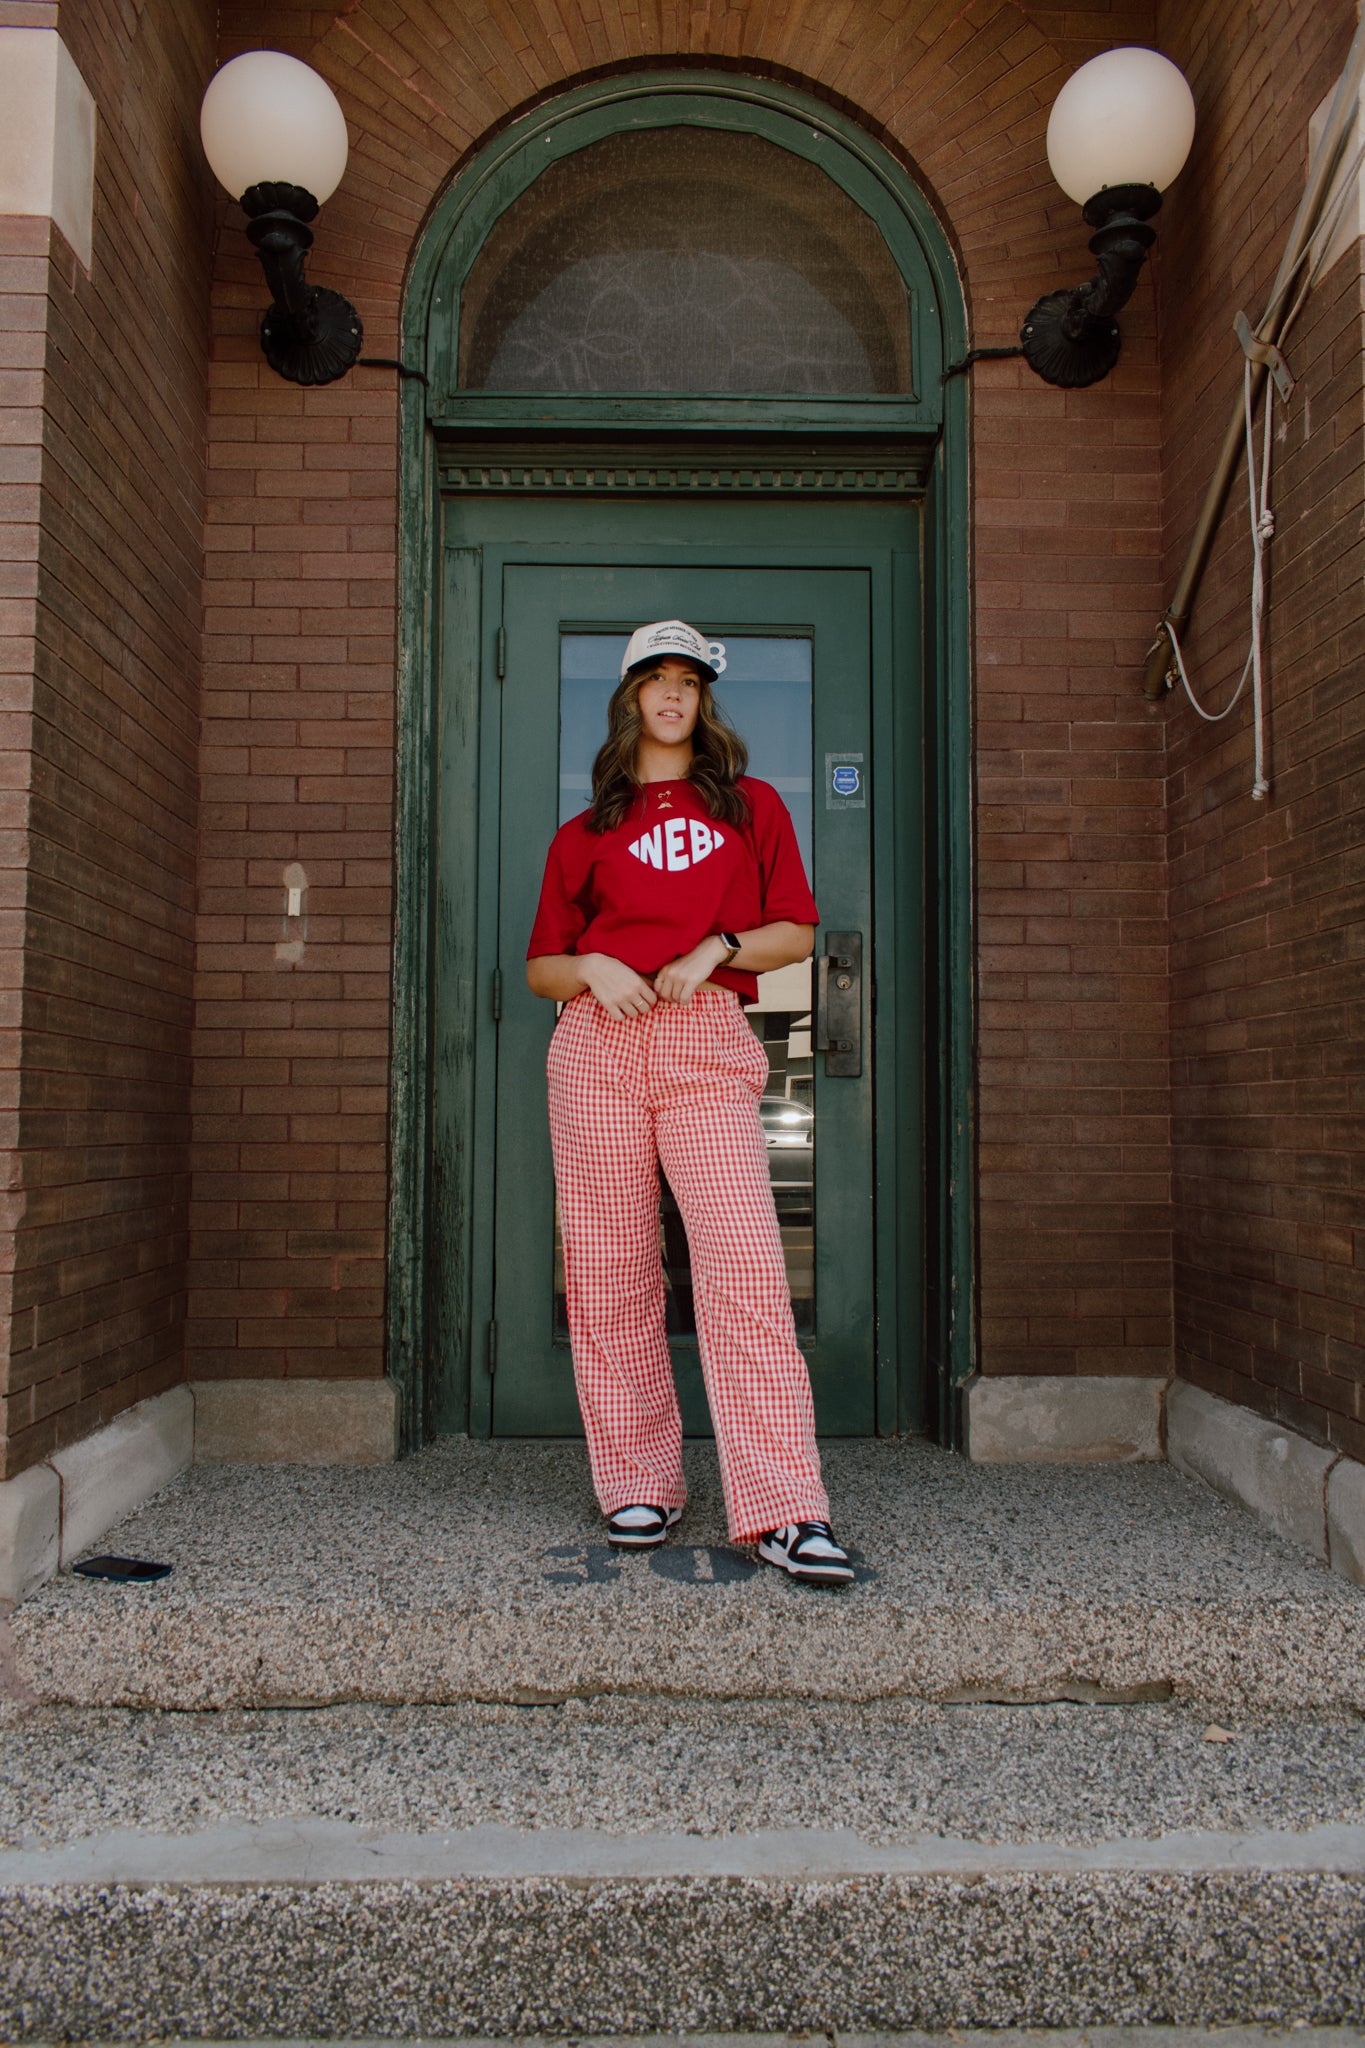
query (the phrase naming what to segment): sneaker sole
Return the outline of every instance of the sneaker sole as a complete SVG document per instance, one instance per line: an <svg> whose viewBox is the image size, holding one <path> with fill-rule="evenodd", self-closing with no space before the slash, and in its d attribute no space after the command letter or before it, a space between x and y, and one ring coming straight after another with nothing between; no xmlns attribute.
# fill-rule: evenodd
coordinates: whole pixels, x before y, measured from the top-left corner
<svg viewBox="0 0 1365 2048"><path fill-rule="evenodd" d="M680 1520L681 1510L672 1513L663 1529L656 1533L640 1534L615 1534L608 1530L608 1541L613 1547L645 1549L659 1547L665 1542L670 1531Z"/></svg>
<svg viewBox="0 0 1365 2048"><path fill-rule="evenodd" d="M783 1556L772 1556L759 1544L756 1551L761 1560L799 1582L823 1586L845 1586L854 1583L855 1574L852 1566L833 1566L826 1568L808 1564L794 1565Z"/></svg>

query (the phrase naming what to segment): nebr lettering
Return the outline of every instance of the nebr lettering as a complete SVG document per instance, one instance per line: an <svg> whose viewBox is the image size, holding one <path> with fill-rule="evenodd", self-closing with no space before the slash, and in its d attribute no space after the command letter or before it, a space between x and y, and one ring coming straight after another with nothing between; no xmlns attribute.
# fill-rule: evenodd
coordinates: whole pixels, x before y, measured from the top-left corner
<svg viewBox="0 0 1365 2048"><path fill-rule="evenodd" d="M673 817L643 833L629 845L629 852L646 867L677 872L698 864L723 844L724 836L719 829L700 820Z"/></svg>

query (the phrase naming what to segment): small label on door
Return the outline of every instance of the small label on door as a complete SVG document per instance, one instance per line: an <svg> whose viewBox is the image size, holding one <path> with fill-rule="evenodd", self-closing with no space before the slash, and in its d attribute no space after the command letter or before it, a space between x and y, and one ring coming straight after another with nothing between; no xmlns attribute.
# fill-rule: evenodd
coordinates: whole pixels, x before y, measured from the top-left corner
<svg viewBox="0 0 1365 2048"><path fill-rule="evenodd" d="M826 753L826 810L866 809L866 778L862 752Z"/></svg>

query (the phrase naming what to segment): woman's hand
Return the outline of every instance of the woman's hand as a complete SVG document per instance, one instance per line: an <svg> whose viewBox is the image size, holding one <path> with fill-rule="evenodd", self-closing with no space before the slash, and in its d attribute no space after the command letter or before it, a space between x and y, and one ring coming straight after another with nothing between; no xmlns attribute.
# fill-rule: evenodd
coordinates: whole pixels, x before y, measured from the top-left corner
<svg viewBox="0 0 1365 2048"><path fill-rule="evenodd" d="M578 958L576 965L586 987L611 1018L621 1020L645 1014L656 1002L656 989L645 979L623 962L605 954L590 954Z"/></svg>
<svg viewBox="0 0 1365 2048"><path fill-rule="evenodd" d="M654 976L654 989L662 1000L685 1004L728 955L730 949L718 935L712 935L687 954L661 968Z"/></svg>

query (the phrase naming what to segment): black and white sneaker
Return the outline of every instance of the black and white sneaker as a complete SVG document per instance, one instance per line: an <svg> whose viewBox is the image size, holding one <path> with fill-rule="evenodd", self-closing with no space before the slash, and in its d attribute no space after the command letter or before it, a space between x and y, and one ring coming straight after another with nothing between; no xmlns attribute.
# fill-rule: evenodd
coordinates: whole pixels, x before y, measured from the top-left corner
<svg viewBox="0 0 1365 2048"><path fill-rule="evenodd" d="M845 1585L853 1582L855 1575L853 1566L847 1554L834 1539L829 1523L824 1521L803 1521L774 1531L760 1538L757 1547L759 1557L803 1582L825 1585Z"/></svg>
<svg viewBox="0 0 1365 2048"><path fill-rule="evenodd" d="M650 1548L662 1544L669 1529L680 1520L681 1508L667 1510L651 1505L626 1505L607 1519L608 1541L617 1547Z"/></svg>

